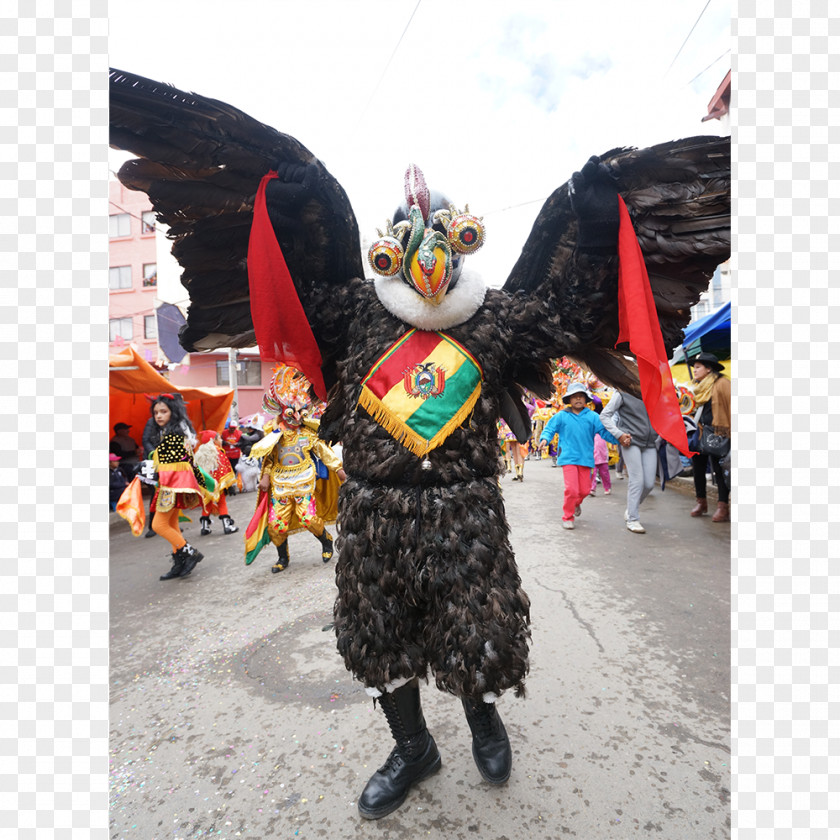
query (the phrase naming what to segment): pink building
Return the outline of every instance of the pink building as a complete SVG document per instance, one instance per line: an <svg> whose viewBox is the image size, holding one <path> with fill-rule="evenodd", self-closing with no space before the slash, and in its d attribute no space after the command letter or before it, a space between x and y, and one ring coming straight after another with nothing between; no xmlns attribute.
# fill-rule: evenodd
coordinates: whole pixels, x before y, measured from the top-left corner
<svg viewBox="0 0 840 840"><path fill-rule="evenodd" d="M262 399L269 382L274 363L262 362L256 348L243 349L236 352L237 377L237 413L240 418L262 411L261 407ZM163 372L175 385L206 386L229 386L229 357L227 352L189 353L178 366L169 373Z"/></svg>
<svg viewBox="0 0 840 840"><path fill-rule="evenodd" d="M159 304L156 235L164 235L156 230L156 219L146 193L128 189L114 179L109 182L109 276L109 352L114 352L128 344L133 344L142 357L155 367L176 386L229 386L229 356L227 351L186 354L177 365L171 365L159 347L156 309ZM237 415L242 418L261 410L262 397L269 381L273 363L261 363L257 349L237 350Z"/></svg>
<svg viewBox="0 0 840 840"><path fill-rule="evenodd" d="M109 353L133 343L143 357L154 365L158 360L157 327L155 313L157 278L155 231L155 220L148 197L143 193L127 189L113 179L109 184Z"/></svg>

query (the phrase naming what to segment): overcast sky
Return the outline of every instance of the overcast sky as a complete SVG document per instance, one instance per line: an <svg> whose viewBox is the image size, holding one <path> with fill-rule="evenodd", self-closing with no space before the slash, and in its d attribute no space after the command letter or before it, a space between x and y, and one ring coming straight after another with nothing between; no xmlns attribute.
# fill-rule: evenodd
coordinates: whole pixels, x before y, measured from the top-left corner
<svg viewBox="0 0 840 840"><path fill-rule="evenodd" d="M543 200L591 156L621 145L643 146L697 134L722 134L718 121L700 123L708 104L730 66L730 5L726 0L555 2L533 0L514 13L509 2L421 0L286 1L148 0L140 4L110 3L110 65L227 102L301 141L343 185L353 205L362 235L372 238L402 199L403 171L411 161L423 170L430 185L486 220L488 242L469 262L492 285L501 285L515 261ZM112 155L113 168L125 157Z"/></svg>

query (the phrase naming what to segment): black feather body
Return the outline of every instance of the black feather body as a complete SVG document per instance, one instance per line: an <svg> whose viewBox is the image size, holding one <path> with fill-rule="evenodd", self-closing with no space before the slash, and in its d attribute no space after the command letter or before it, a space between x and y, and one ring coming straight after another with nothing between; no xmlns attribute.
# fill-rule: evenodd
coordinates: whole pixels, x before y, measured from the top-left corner
<svg viewBox="0 0 840 840"><path fill-rule="evenodd" d="M427 456L432 468L423 470L422 459L402 446L357 404L362 380L379 357L412 327L384 310L370 283L355 280L344 292L343 302L353 310L346 336L347 355L338 363L339 382L323 422L343 445L344 467L351 479L341 488L335 617L338 646L348 668L364 683L379 689L399 678L424 675L429 667L439 687L458 695L475 697L512 688L521 693L528 668L529 600L522 588L508 539L508 528L498 482L499 462L496 422L516 371L526 359L559 356L579 347L573 332L564 328L550 293L543 302L490 289L481 308L465 323L444 331L474 355L483 370L482 392L469 418ZM585 274L595 266L587 261Z"/></svg>
<svg viewBox="0 0 840 840"><path fill-rule="evenodd" d="M470 418L429 455L431 469L388 434L362 409L354 410L362 379L379 356L411 327L388 313L375 297L370 283L355 284L358 303L347 343L352 352L338 365L343 411L337 433L343 444L344 464L350 478L341 488L335 616L338 647L349 670L366 684L379 688L397 679L431 672L440 688L462 696L480 697L487 691L499 693L514 686L519 692L528 669L529 601L522 587L508 539L508 530L497 479L499 464L495 427L513 333L501 341L496 319L502 296L481 309L467 324L445 331L474 354L485 372L481 394Z"/></svg>

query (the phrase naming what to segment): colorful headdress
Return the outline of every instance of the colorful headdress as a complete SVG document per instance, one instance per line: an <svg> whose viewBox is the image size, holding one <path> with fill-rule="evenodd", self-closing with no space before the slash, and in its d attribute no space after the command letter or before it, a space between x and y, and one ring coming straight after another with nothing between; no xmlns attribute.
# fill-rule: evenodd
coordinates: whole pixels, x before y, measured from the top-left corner
<svg viewBox="0 0 840 840"><path fill-rule="evenodd" d="M300 411L305 411L311 409L313 400L310 391L311 385L307 378L298 370L286 365L278 365L273 369L267 392L264 396L262 404L263 408L272 415L281 414L285 408L290 407Z"/></svg>
<svg viewBox="0 0 840 840"><path fill-rule="evenodd" d="M405 173L405 192L408 217L394 224L388 219L385 232L377 230L379 237L370 248L368 254L369 264L376 273L387 277L396 275L401 269L404 281L432 304L441 303L456 270L459 256L475 253L485 240L485 229L481 218L470 214L467 205L462 213L439 195L435 208L422 171L412 163Z"/></svg>

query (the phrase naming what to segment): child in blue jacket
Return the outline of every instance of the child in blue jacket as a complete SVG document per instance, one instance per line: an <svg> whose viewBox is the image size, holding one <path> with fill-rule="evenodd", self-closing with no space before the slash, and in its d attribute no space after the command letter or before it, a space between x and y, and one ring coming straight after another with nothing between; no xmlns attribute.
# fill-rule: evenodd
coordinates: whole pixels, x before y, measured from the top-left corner
<svg viewBox="0 0 840 840"><path fill-rule="evenodd" d="M563 401L570 409L560 411L549 420L540 436L539 450L543 450L554 435L558 434L558 443L561 450L557 463L563 468L565 490L564 495L562 528L569 530L574 529L574 517L581 514L580 504L590 493L592 470L594 466L594 438L597 433L605 440L614 444L628 446L631 440L629 433L616 438L606 430L597 414L586 406L589 396L584 385L575 382L566 391Z"/></svg>

